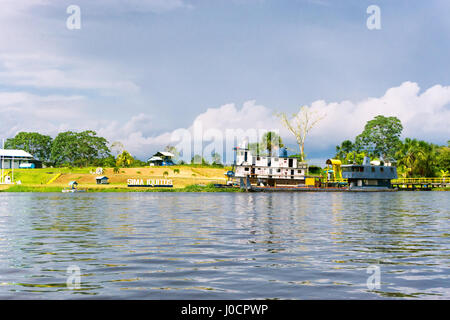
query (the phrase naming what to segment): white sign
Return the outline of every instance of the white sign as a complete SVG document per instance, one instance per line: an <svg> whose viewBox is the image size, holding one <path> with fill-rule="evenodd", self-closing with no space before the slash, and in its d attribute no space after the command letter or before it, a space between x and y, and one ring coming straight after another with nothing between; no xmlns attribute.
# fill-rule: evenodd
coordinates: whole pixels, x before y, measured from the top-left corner
<svg viewBox="0 0 450 320"><path fill-rule="evenodd" d="M128 179L126 184L130 187L136 186L141 187L173 187L173 183L171 179Z"/></svg>

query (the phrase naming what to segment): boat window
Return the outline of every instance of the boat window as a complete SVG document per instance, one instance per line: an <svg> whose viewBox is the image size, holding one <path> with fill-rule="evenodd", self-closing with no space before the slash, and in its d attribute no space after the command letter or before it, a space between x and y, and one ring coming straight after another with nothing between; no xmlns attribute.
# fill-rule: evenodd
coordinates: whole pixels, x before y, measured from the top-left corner
<svg viewBox="0 0 450 320"><path fill-rule="evenodd" d="M394 172L393 168L391 166L390 171L393 173Z"/></svg>
<svg viewBox="0 0 450 320"><path fill-rule="evenodd" d="M380 172L384 172L384 168L382 167L380 167Z"/></svg>
<svg viewBox="0 0 450 320"><path fill-rule="evenodd" d="M245 168L245 171L249 171L249 168Z"/></svg>
<svg viewBox="0 0 450 320"><path fill-rule="evenodd" d="M278 158L274 158L274 161L278 161Z"/></svg>
<svg viewBox="0 0 450 320"><path fill-rule="evenodd" d="M373 166L371 169L372 172L375 172L375 168Z"/></svg>

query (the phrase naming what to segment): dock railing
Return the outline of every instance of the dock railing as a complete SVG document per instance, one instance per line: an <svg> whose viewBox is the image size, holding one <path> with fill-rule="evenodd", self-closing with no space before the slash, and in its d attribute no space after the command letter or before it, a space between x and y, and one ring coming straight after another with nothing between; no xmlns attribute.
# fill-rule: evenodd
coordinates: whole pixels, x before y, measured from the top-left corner
<svg viewBox="0 0 450 320"><path fill-rule="evenodd" d="M436 178L402 178L394 179L392 180L392 184L440 184L444 185L446 184L450 184L450 177L444 178L440 178L434 177Z"/></svg>

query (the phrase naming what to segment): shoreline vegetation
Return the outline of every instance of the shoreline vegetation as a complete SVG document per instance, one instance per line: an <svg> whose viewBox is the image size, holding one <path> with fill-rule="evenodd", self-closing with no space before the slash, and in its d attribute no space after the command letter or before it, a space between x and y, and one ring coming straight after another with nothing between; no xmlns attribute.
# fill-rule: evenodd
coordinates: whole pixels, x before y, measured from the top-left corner
<svg viewBox="0 0 450 320"><path fill-rule="evenodd" d="M121 168L119 172L115 171L114 168L104 168L101 175L95 173L96 167L78 168L66 168L14 169L14 176L15 182L20 181L20 184L0 185L0 192L38 192L47 193L56 192L61 193L62 189L68 187L70 181L78 181L78 189L88 192L207 192L243 192L238 188L220 188L213 186L216 184L226 184L225 172L232 168L226 167L219 168L210 166L188 165L176 165L174 166L152 166L133 168ZM127 187L127 179L171 179L174 187ZM107 176L111 182L105 185L97 184L95 177L104 175ZM450 191L450 188L436 188L435 191Z"/></svg>

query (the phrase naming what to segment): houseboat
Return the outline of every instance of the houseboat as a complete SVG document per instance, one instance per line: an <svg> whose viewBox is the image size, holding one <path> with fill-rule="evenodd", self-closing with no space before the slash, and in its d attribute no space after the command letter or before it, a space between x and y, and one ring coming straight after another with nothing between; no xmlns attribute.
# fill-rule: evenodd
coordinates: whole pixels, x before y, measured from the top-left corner
<svg viewBox="0 0 450 320"><path fill-rule="evenodd" d="M255 155L246 147L235 147L235 156L234 167L231 175L227 172L228 176L234 179L235 184L248 191L313 191L334 192L357 191L397 191L392 187L391 180L397 179L397 169L389 164L370 162L370 158L365 157L362 165L357 164L341 165L341 161L334 159L328 159L326 165L333 165L333 169L325 170L326 176L308 176L308 165L296 158L291 158L287 156L287 152L284 148L279 156L269 156Z"/></svg>
<svg viewBox="0 0 450 320"><path fill-rule="evenodd" d="M349 190L356 191L394 190L390 181L398 178L396 167L382 163L375 164L370 162L370 158L365 157L362 165L355 164L347 165L342 165L342 177L347 180Z"/></svg>
<svg viewBox="0 0 450 320"><path fill-rule="evenodd" d="M264 187L283 187L304 186L308 170L308 165L296 158L288 158L286 149L282 149L278 156L270 156L254 155L247 147L235 147L234 178L247 186Z"/></svg>

